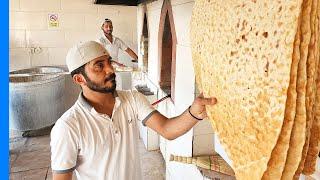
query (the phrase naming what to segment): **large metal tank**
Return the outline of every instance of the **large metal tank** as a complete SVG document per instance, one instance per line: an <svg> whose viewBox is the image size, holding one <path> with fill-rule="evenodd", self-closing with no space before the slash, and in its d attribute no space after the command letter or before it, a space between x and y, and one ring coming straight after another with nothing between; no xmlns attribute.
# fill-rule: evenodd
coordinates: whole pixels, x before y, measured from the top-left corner
<svg viewBox="0 0 320 180"><path fill-rule="evenodd" d="M65 91L65 75L31 75L37 73L49 73L62 72L65 70L61 67L49 66L40 66L42 67L37 67L26 69L10 72L10 74L25 74L30 73L30 76L10 76L9 91L9 125L11 129L22 131L34 130L49 126L55 123L58 118L64 113L65 109L64 93Z"/></svg>

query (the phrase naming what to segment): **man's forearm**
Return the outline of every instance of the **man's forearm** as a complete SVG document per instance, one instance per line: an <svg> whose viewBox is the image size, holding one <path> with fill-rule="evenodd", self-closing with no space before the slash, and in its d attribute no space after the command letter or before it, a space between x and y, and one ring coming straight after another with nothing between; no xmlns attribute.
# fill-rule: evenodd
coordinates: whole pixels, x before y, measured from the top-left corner
<svg viewBox="0 0 320 180"><path fill-rule="evenodd" d="M167 139L172 140L184 134L192 128L198 121L208 117L206 111L205 106L208 105L213 105L217 103L217 99L213 97L209 98L204 98L202 92L194 101L192 105L185 111L180 115L176 117L172 118L167 118L160 113L155 113L146 121L145 125L157 132L162 136L166 138Z"/></svg>
<svg viewBox="0 0 320 180"><path fill-rule="evenodd" d="M73 172L67 172L69 173L56 174L58 173L53 173L53 180L72 180Z"/></svg>
<svg viewBox="0 0 320 180"><path fill-rule="evenodd" d="M192 127L199 121L194 118L191 115L188 111L188 109L185 111L180 115L176 117L168 119L164 125L164 133L167 139L172 140L184 134L192 128Z"/></svg>
<svg viewBox="0 0 320 180"><path fill-rule="evenodd" d="M135 60L139 59L138 58L136 54L129 48L127 48L126 51L129 55L129 56Z"/></svg>

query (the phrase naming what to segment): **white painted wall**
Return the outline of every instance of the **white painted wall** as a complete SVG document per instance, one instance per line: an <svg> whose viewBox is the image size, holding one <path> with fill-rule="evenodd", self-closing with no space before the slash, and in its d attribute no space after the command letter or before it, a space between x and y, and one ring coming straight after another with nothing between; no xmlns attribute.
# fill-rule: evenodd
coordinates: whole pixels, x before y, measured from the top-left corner
<svg viewBox="0 0 320 180"><path fill-rule="evenodd" d="M94 40L101 36L102 32L100 28L103 21L106 17L112 19L114 27L114 35L119 37L132 49L137 53L137 8L133 6L94 5L91 0L10 0L9 14L10 23L9 27L10 41L10 71L40 65L65 65L65 59L68 49L78 42L86 40ZM53 13L58 14L59 22L59 27L55 28L49 27L48 22L48 13ZM127 63L131 58L121 51L118 58L129 66L131 62ZM34 53L31 51L36 47L38 51Z"/></svg>

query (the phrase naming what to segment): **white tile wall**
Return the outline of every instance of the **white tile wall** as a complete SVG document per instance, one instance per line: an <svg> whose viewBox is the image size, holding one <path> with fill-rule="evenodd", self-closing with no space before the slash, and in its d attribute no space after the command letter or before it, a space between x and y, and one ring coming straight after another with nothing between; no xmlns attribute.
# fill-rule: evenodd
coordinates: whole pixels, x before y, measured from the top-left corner
<svg viewBox="0 0 320 180"><path fill-rule="evenodd" d="M59 15L58 13L60 20L60 28L66 30L74 30L78 31L86 29L85 28L85 14L81 13L60 13Z"/></svg>
<svg viewBox="0 0 320 180"><path fill-rule="evenodd" d="M68 49L69 48L48 48L49 56L49 65L64 65L66 64L65 61Z"/></svg>
<svg viewBox="0 0 320 180"><path fill-rule="evenodd" d="M65 31L65 47L71 48L73 45L81 41L95 40L99 38L101 34L100 31L93 31L95 30L87 31L75 31L67 30L69 31Z"/></svg>
<svg viewBox="0 0 320 180"><path fill-rule="evenodd" d="M65 33L61 31L43 30L39 31L26 31L26 36L27 46L30 47L63 47L65 44Z"/></svg>
<svg viewBox="0 0 320 180"><path fill-rule="evenodd" d="M23 12L11 11L10 14L9 28L12 29L25 29L32 30L47 29L47 17L46 13L40 12Z"/></svg>
<svg viewBox="0 0 320 180"><path fill-rule="evenodd" d="M9 40L10 44L10 48L13 48L26 47L26 34L25 30L12 30L11 32L10 30L9 36L10 36Z"/></svg>
<svg viewBox="0 0 320 180"><path fill-rule="evenodd" d="M31 66L30 58L30 54L28 49L22 48L12 48L14 49L10 49L9 55L10 59L9 58L10 67L10 71L16 70L29 67Z"/></svg>
<svg viewBox="0 0 320 180"><path fill-rule="evenodd" d="M122 6L108 5L101 5L97 7L98 9L97 8L98 13L103 14L101 13L106 13L111 14L115 16L121 15L120 14L121 9L125 9L125 10L129 11L130 8L122 8L126 6ZM135 9L134 7L133 9Z"/></svg>
<svg viewBox="0 0 320 180"><path fill-rule="evenodd" d="M33 51L32 52L30 56L31 60L31 66L44 66L49 64L49 57L48 48L41 48L39 47L37 48Z"/></svg>
<svg viewBox="0 0 320 180"><path fill-rule="evenodd" d="M101 26L105 18L108 18L112 20L113 21L114 31L114 33L117 28L119 18L118 15L114 15L114 14L107 12L103 12L105 13L97 14L86 14L85 19L85 29L91 30L93 29L97 31L101 31Z"/></svg>
<svg viewBox="0 0 320 180"><path fill-rule="evenodd" d="M45 11L43 12L52 11L59 11L60 9L61 4L60 1L54 0L20 0L20 10L25 11Z"/></svg>
<svg viewBox="0 0 320 180"><path fill-rule="evenodd" d="M65 12L74 12L91 13L97 13L98 5L93 4L92 0L61 0L61 10Z"/></svg>
<svg viewBox="0 0 320 180"><path fill-rule="evenodd" d="M137 7L135 6L128 6L130 7L122 6L118 7L120 8L116 8L120 16L120 14L122 14L126 13L135 14L137 13ZM134 18L135 20L135 17L128 17L130 18ZM102 7L104 6L99 6Z"/></svg>

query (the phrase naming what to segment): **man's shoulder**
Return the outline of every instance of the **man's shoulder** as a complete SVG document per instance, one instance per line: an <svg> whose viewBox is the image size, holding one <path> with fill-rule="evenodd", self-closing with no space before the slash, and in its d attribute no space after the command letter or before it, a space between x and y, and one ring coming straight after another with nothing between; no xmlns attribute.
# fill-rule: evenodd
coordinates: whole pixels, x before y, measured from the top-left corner
<svg viewBox="0 0 320 180"><path fill-rule="evenodd" d="M117 90L118 96L122 99L124 99L130 102L131 103L136 103L136 101L140 101L140 100L145 98L143 94L142 94L136 90Z"/></svg>
<svg viewBox="0 0 320 180"><path fill-rule="evenodd" d="M97 40L96 38L96 42L104 44L105 42L106 44L106 40L105 36L100 36Z"/></svg>
<svg viewBox="0 0 320 180"><path fill-rule="evenodd" d="M134 96L138 93L140 93L136 90L117 90L118 97L119 96Z"/></svg>
<svg viewBox="0 0 320 180"><path fill-rule="evenodd" d="M124 43L124 41L118 37L117 36L113 36L114 42L117 43Z"/></svg>
<svg viewBox="0 0 320 180"><path fill-rule="evenodd" d="M71 126L76 123L78 118L77 118L79 115L79 106L76 101L76 103L73 106L68 109L57 121L56 124L60 124L71 125Z"/></svg>
<svg viewBox="0 0 320 180"><path fill-rule="evenodd" d="M116 40L121 40L119 37L112 35L113 39Z"/></svg>
<svg viewBox="0 0 320 180"><path fill-rule="evenodd" d="M79 127L79 114L77 106L77 101L73 106L66 111L56 122L51 131L51 137L53 137L53 136L58 138L59 137L65 133L68 132L72 132Z"/></svg>

